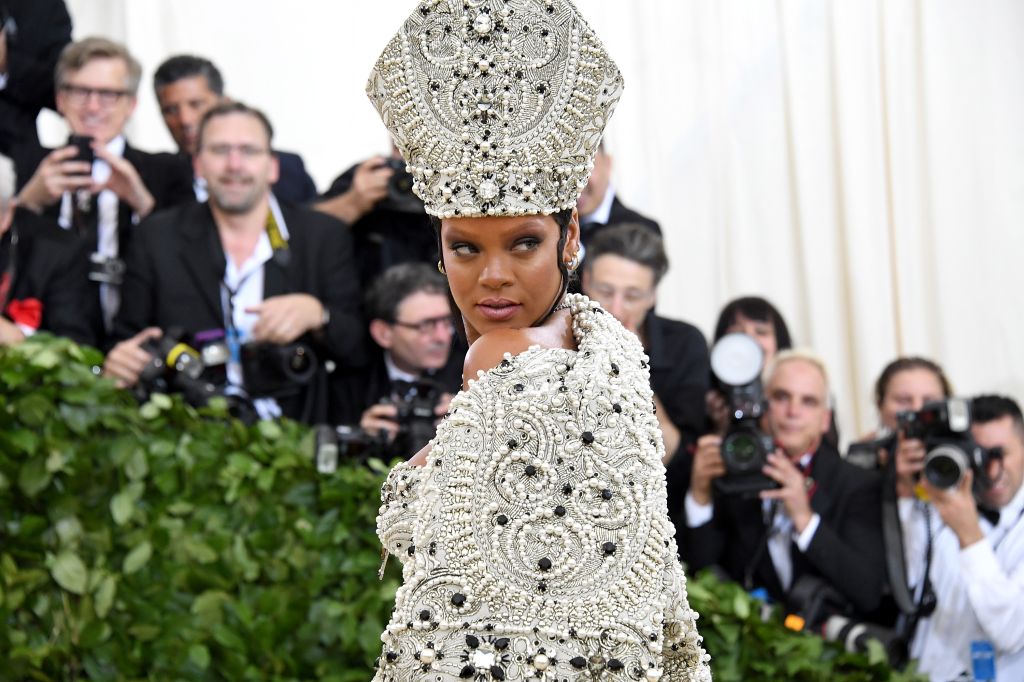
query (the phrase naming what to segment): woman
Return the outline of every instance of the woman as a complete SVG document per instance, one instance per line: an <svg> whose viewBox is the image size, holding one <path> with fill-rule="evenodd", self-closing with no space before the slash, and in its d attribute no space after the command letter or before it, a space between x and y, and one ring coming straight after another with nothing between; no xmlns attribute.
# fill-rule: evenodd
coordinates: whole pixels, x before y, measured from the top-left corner
<svg viewBox="0 0 1024 682"><path fill-rule="evenodd" d="M761 348L764 354L764 366L767 367L778 351L790 349L792 345L790 334L784 319L776 308L766 299L759 297L741 297L730 302L724 307L719 316L715 327L714 344L729 333L743 333L752 337ZM706 402L707 412L711 433L723 433L728 423L730 411L725 395L719 390L714 388L707 393Z"/></svg>
<svg viewBox="0 0 1024 682"><path fill-rule="evenodd" d="M564 296L570 274L579 263L579 227L574 207L609 116L621 92L621 77L596 37L567 0L526 0L518 3L434 0L422 3L385 50L371 75L368 91L408 164L416 192L439 227L440 270L446 274L470 344L463 387L430 445L391 472L383 490L378 532L386 549L403 559L403 577L375 680L564 680L601 675L608 679L710 679L665 510L663 450L642 350L634 336L584 296Z"/></svg>
<svg viewBox="0 0 1024 682"><path fill-rule="evenodd" d="M864 440L883 445L878 452L881 466L886 466L891 451L895 451L895 481L897 496L903 498L913 497L916 480L924 467L925 449L923 442L916 439L904 439L898 432L898 414L902 412L918 412L925 403L944 399L952 395L951 385L943 370L937 363L922 357L901 357L889 363L880 374L875 387L875 401L879 411L880 428Z"/></svg>

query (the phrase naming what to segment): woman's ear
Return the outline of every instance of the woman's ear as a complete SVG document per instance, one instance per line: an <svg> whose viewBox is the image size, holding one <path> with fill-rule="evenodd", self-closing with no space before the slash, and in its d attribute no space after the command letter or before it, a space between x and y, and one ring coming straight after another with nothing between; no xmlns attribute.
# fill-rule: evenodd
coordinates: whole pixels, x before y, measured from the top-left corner
<svg viewBox="0 0 1024 682"><path fill-rule="evenodd" d="M580 229L578 212L575 206L572 210L572 216L568 226L564 251L562 255L563 257L563 262L569 262L579 255L580 249Z"/></svg>

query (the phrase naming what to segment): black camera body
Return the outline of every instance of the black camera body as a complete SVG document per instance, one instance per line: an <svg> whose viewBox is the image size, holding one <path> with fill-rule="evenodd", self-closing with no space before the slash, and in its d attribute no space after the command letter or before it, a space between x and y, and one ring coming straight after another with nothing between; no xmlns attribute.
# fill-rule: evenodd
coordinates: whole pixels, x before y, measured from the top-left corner
<svg viewBox="0 0 1024 682"><path fill-rule="evenodd" d="M421 213L425 211L423 202L413 193L414 178L407 170L406 161L388 157L382 166L392 169L393 173L388 182L388 196L377 204L379 208L405 213Z"/></svg>
<svg viewBox="0 0 1024 682"><path fill-rule="evenodd" d="M273 398L290 396L298 392L313 379L317 368L317 358L311 347L302 343L296 343L281 345L263 342L249 342L240 347L240 362L242 370L244 388L249 396L255 398Z"/></svg>
<svg viewBox="0 0 1024 682"><path fill-rule="evenodd" d="M339 460L349 460L364 461L370 458L389 459L402 452L407 458L411 457L426 445L436 432L436 408L444 392L443 386L427 379L421 379L414 382L396 382L394 405L397 411L398 432L394 440L389 442L387 431L372 433L359 427L347 426L330 427L325 425L318 427L316 433L315 456L318 470L322 473L330 473L335 469Z"/></svg>
<svg viewBox="0 0 1024 682"><path fill-rule="evenodd" d="M977 444L970 432L972 421L972 404L970 400L961 398L950 398L945 400L926 403L919 412L902 412L897 415L898 429L904 438L923 440L927 452L923 472L926 479L936 488L945 489L956 487L968 470L973 470L976 490L992 485L986 471L991 460L1002 458L1002 450L998 448L983 448Z"/></svg>
<svg viewBox="0 0 1024 682"><path fill-rule="evenodd" d="M99 253L95 252L90 254L90 264L88 277L90 281L118 286L123 283L126 270L126 266L125 261L117 257L105 256Z"/></svg>
<svg viewBox="0 0 1024 682"><path fill-rule="evenodd" d="M764 363L762 350L752 338L744 334L728 334L717 342L711 352L711 366L729 405L730 421L723 438L720 450L727 474L715 480L715 485L723 494L751 497L762 491L778 487L777 483L764 475L761 470L767 463L767 457L775 448L773 438L761 430L759 423L765 412L766 406L760 375Z"/></svg>
<svg viewBox="0 0 1024 682"><path fill-rule="evenodd" d="M198 351L181 341L182 335L181 330L168 330L161 337L147 340L140 348L152 356L140 374L135 393L140 401L146 400L153 393L165 393L176 392L181 393L189 404L196 406L205 406L211 398L223 394L214 384L204 379L203 375L206 368Z"/></svg>
<svg viewBox="0 0 1024 682"><path fill-rule="evenodd" d="M868 653L870 640L875 640L886 652L890 665L900 667L905 664L908 655L907 642L895 630L877 624L864 621L857 617L847 599L821 578L810 574L804 574L793 584L786 597L787 606L803 620L804 630L817 633L826 640L841 643L848 652Z"/></svg>

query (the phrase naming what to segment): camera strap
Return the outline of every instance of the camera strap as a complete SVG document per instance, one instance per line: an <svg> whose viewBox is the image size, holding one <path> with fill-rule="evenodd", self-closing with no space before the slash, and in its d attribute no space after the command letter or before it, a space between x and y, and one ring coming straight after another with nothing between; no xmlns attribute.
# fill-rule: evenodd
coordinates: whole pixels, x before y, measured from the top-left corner
<svg viewBox="0 0 1024 682"><path fill-rule="evenodd" d="M269 204L269 209L265 227L273 253L273 259L283 267L287 267L290 261L290 255L287 230L279 204L271 193Z"/></svg>
<svg viewBox="0 0 1024 682"><path fill-rule="evenodd" d="M16 275L17 259L17 250L19 239L16 225L12 223L10 229L11 238L10 238L7 262L3 272L0 276L0 313L6 309L10 299Z"/></svg>

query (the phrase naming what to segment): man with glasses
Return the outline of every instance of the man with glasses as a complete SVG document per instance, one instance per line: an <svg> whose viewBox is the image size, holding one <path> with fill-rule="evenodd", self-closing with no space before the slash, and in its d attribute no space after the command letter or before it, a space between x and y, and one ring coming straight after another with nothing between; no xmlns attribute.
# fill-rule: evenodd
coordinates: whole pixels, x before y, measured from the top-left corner
<svg viewBox="0 0 1024 682"><path fill-rule="evenodd" d="M626 223L601 229L588 245L582 273L582 288L584 293L597 301L640 339L650 360L651 385L655 395L656 412L665 441L667 490L670 517L678 524L688 483L692 459L689 451L703 431L705 418L705 396L709 387L710 370L708 348L702 333L694 326L685 322L662 317L654 313L658 284L669 268L661 237L646 224Z"/></svg>
<svg viewBox="0 0 1024 682"><path fill-rule="evenodd" d="M194 171L208 183L209 199L203 203L191 202L153 216L141 225L128 255L123 303L115 324L115 337L120 341L107 356L103 371L124 386L133 386L152 356L142 345L165 332L178 329L186 342L201 350L211 346L226 348L226 393L251 401L259 418L271 418L282 415L308 422L323 422L327 416L327 367L350 368L363 363L363 327L358 312L358 291L349 236L334 219L309 209L285 204L280 206L269 189L278 176L278 161L271 152L272 128L263 113L236 101L215 106L205 115L199 129ZM282 390L260 393L241 362L256 348L294 348L296 343L313 350L319 369L307 383L288 380Z"/></svg>
<svg viewBox="0 0 1024 682"><path fill-rule="evenodd" d="M350 425L357 424L371 436L385 431L396 452L410 456L417 451L409 444L394 441L401 431L397 404L416 386L429 382L435 395L434 413L438 417L444 415L452 395L460 389L465 347L461 342L454 343L454 322L447 292L447 282L433 267L420 263L406 263L393 266L380 275L367 294L366 307L370 334L376 346L371 352L371 361L364 370L338 378L335 423Z"/></svg>
<svg viewBox="0 0 1024 682"><path fill-rule="evenodd" d="M56 107L64 117L78 142L50 152L31 145L12 150L18 179L27 178L18 195L20 207L56 217L61 226L80 235L92 252L90 278L96 290L98 305L92 315L97 338L106 339L118 308L123 267L120 257L127 247L136 223L154 211L191 198L191 173L186 161L172 154L149 154L129 146L123 130L136 106L136 96L142 68L123 46L103 38L91 38L69 44L62 52L55 71Z"/></svg>

